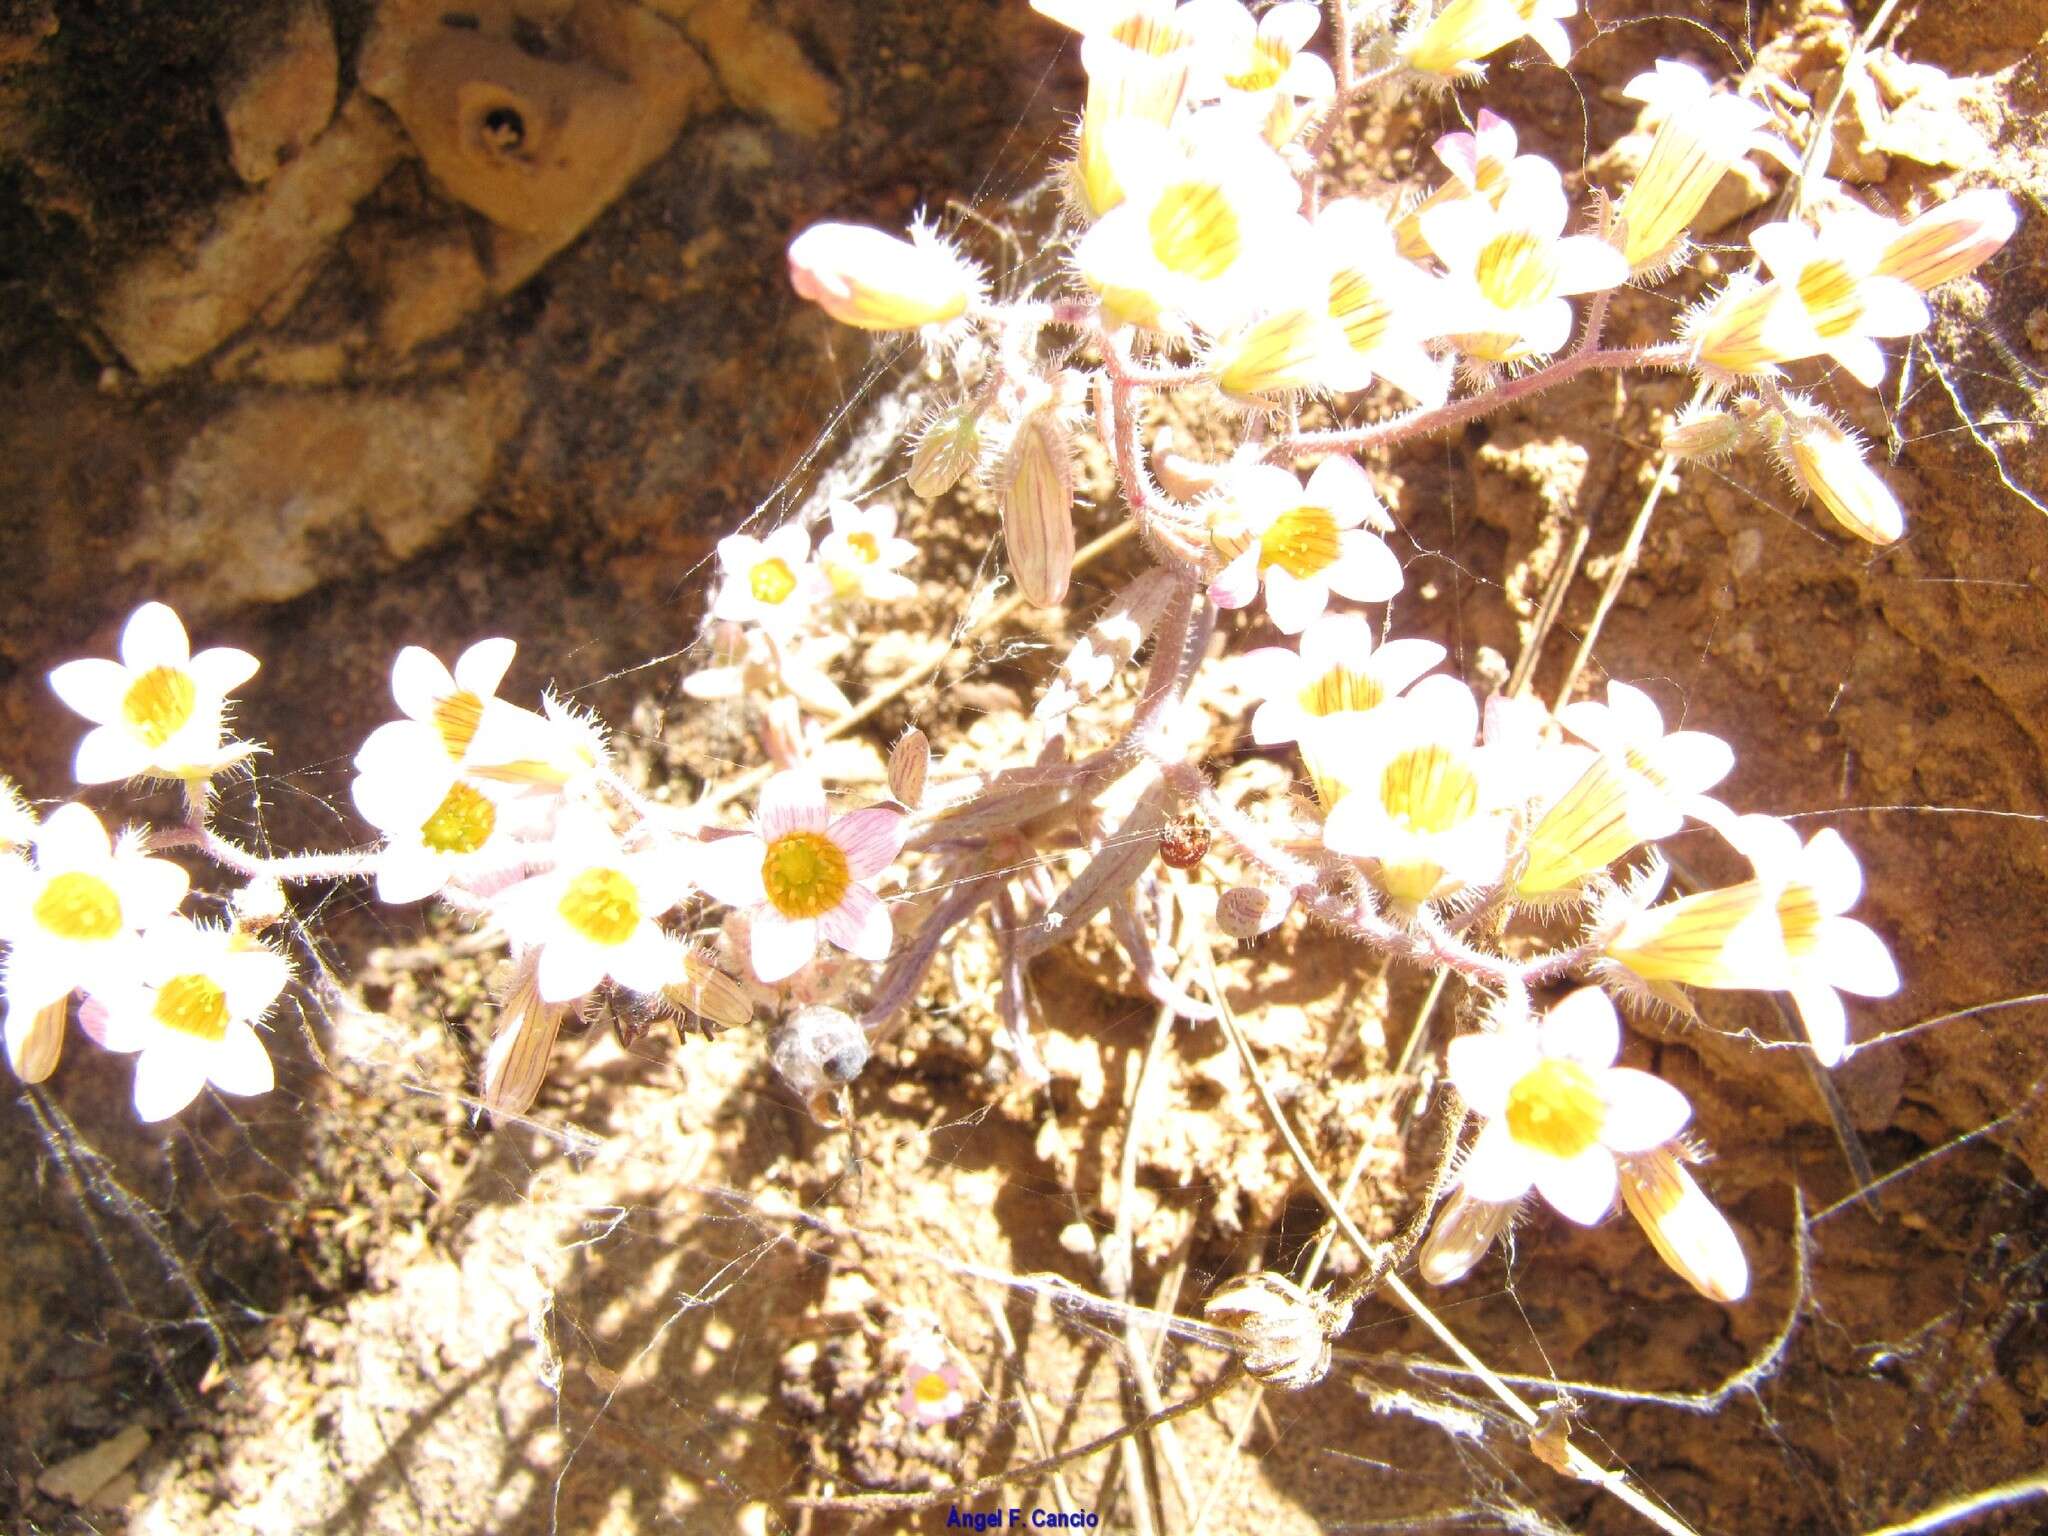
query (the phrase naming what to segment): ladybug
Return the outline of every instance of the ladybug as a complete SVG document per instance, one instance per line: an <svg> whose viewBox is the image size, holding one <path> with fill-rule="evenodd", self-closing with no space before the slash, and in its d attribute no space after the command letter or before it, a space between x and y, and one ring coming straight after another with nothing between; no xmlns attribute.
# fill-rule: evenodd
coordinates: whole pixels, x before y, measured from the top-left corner
<svg viewBox="0 0 2048 1536"><path fill-rule="evenodd" d="M1160 834L1160 858L1170 867L1184 871L1193 870L1201 864L1212 844L1212 829L1199 810L1191 806L1185 809L1162 827Z"/></svg>

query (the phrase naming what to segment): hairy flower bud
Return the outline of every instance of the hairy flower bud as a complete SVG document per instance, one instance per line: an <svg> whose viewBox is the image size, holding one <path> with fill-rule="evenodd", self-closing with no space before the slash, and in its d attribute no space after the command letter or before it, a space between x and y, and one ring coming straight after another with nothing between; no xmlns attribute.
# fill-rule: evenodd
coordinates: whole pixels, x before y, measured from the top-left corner
<svg viewBox="0 0 2048 1536"><path fill-rule="evenodd" d="M1331 1338L1349 1323L1349 1310L1337 1307L1324 1294L1308 1292L1286 1277L1273 1272L1260 1272L1228 1283L1205 1303L1204 1316L1211 1324L1237 1332L1242 1342L1244 1368L1256 1380L1288 1391L1312 1387L1327 1374L1331 1360Z"/></svg>
<svg viewBox="0 0 2048 1536"><path fill-rule="evenodd" d="M1689 406L1681 411L1674 423L1664 434L1660 446L1662 453L1678 459L1709 461L1725 456L1739 445L1746 429L1744 420L1734 410L1708 406Z"/></svg>
<svg viewBox="0 0 2048 1536"><path fill-rule="evenodd" d="M1804 492L1822 505L1841 527L1857 537L1879 545L1895 542L1904 532L1903 511L1891 490L1867 462L1861 440L1817 409L1788 414L1778 449L1781 464Z"/></svg>
<svg viewBox="0 0 2048 1536"><path fill-rule="evenodd" d="M1997 188L1977 188L1934 207L1909 223L1886 248L1875 269L1878 274L1901 279L1923 293L1968 273L2003 247L2016 230L2017 211L2009 194Z"/></svg>
<svg viewBox="0 0 2048 1536"><path fill-rule="evenodd" d="M683 979L666 983L660 988L659 997L668 1010L686 1012L723 1027L736 1028L751 1022L753 1010L740 984L715 966L708 956L694 949L686 949L681 958Z"/></svg>
<svg viewBox="0 0 2048 1536"><path fill-rule="evenodd" d="M1748 1263L1732 1227L1684 1168L1671 1144L1617 1159L1622 1200L1667 1264L1705 1297L1725 1304L1741 1300L1748 1288Z"/></svg>
<svg viewBox="0 0 2048 1536"><path fill-rule="evenodd" d="M943 495L976 466L981 450L979 413L964 403L932 416L919 433L907 477L912 492L927 501Z"/></svg>
<svg viewBox="0 0 2048 1536"><path fill-rule="evenodd" d="M891 793L899 803L913 810L921 806L923 801L931 753L928 739L920 729L911 726L892 748L887 765L887 778Z"/></svg>
<svg viewBox="0 0 2048 1536"><path fill-rule="evenodd" d="M959 252L922 225L914 225L908 242L866 226L826 223L811 226L793 240L788 251L790 277L796 292L842 322L865 329L885 331L914 329L959 319L982 289L980 274Z"/></svg>
<svg viewBox="0 0 2048 1536"><path fill-rule="evenodd" d="M483 1108L497 1118L522 1116L531 1106L544 1081L566 1005L543 1002L539 993L535 960L530 956L521 964L502 1002L499 1026L486 1053L479 1093Z"/></svg>
<svg viewBox="0 0 2048 1536"><path fill-rule="evenodd" d="M1240 940L1248 940L1273 929L1284 919L1290 903L1276 899L1270 892L1254 886L1237 886L1224 891L1217 900L1216 919L1218 928L1228 936Z"/></svg>
<svg viewBox="0 0 2048 1536"><path fill-rule="evenodd" d="M1056 607L1066 595L1075 552L1073 512L1074 493L1070 434L1052 407L1039 407L1021 421L1001 470L999 484L1005 541L1014 575L1024 599L1038 607Z"/></svg>

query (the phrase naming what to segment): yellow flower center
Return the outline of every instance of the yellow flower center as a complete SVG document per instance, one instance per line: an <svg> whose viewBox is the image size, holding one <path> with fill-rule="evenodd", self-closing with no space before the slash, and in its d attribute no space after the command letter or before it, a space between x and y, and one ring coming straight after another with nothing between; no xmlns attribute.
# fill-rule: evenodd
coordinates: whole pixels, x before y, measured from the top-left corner
<svg viewBox="0 0 2048 1536"><path fill-rule="evenodd" d="M436 700L433 707L433 720L450 760L460 760L478 731L484 709L484 700L474 692L459 690Z"/></svg>
<svg viewBox="0 0 2048 1536"><path fill-rule="evenodd" d="M557 912L574 931L595 943L609 948L624 943L636 931L642 914L637 888L623 873L607 868L593 868L582 871L570 882L559 903Z"/></svg>
<svg viewBox="0 0 2048 1536"><path fill-rule="evenodd" d="M750 572L749 583L751 594L757 601L767 604L779 604L788 598L797 586L795 575L785 561L771 557L755 564Z"/></svg>
<svg viewBox="0 0 2048 1536"><path fill-rule="evenodd" d="M1190 181L1166 189L1148 219L1148 231L1156 260L1169 272L1208 282L1224 275L1237 260L1242 242L1237 216L1219 187L1211 183Z"/></svg>
<svg viewBox="0 0 2048 1536"><path fill-rule="evenodd" d="M1816 330L1824 337L1833 338L1851 333L1863 312L1854 276L1841 261L1830 258L1807 263L1801 271L1796 285L1799 298Z"/></svg>
<svg viewBox="0 0 2048 1536"><path fill-rule="evenodd" d="M1299 580L1321 573L1336 563L1340 550L1340 531L1332 512L1322 507L1302 506L1283 512L1260 536L1259 564L1262 571L1277 566Z"/></svg>
<svg viewBox="0 0 2048 1536"><path fill-rule="evenodd" d="M1546 1059L1516 1082L1509 1094L1504 1116L1514 1141L1560 1159L1574 1158L1598 1141L1608 1108L1591 1073L1579 1063L1562 1059Z"/></svg>
<svg viewBox="0 0 2048 1536"><path fill-rule="evenodd" d="M823 833L802 831L785 834L767 845L762 869L763 883L770 904L784 917L794 919L816 918L838 907L852 881L845 853Z"/></svg>
<svg viewBox="0 0 2048 1536"><path fill-rule="evenodd" d="M150 748L161 747L189 722L196 708L197 690L191 675L179 667L159 666L141 675L128 688L122 701L122 714L132 734Z"/></svg>
<svg viewBox="0 0 2048 1536"><path fill-rule="evenodd" d="M1787 886L1778 898L1776 910L1786 951L1795 961L1810 955L1818 948L1821 926L1824 920L1811 887L1793 884Z"/></svg>
<svg viewBox="0 0 2048 1536"><path fill-rule="evenodd" d="M1511 231L1494 237L1481 251L1474 270L1478 287L1489 302L1503 310L1520 309L1551 298L1560 276L1559 264L1549 241L1527 231Z"/></svg>
<svg viewBox="0 0 2048 1536"><path fill-rule="evenodd" d="M1331 669L1297 694L1300 707L1309 715L1320 717L1347 711L1368 711L1386 701L1386 691L1373 676L1340 666Z"/></svg>
<svg viewBox="0 0 2048 1536"><path fill-rule="evenodd" d="M33 913L40 926L56 937L74 941L102 941L114 937L123 927L120 899L110 885L100 877L77 871L67 871L52 878L34 904Z"/></svg>
<svg viewBox="0 0 2048 1536"><path fill-rule="evenodd" d="M1390 817L1411 833L1427 835L1446 833L1476 814L1479 799L1477 779L1455 752L1440 744L1430 744L1398 753L1382 772L1380 791L1383 806Z"/></svg>
<svg viewBox="0 0 2048 1536"><path fill-rule="evenodd" d="M1392 325L1394 311L1381 292L1357 269L1342 269L1333 276L1330 284L1329 309L1351 348L1362 353L1371 351L1384 340Z"/></svg>
<svg viewBox="0 0 2048 1536"><path fill-rule="evenodd" d="M1293 53L1283 43L1260 37L1255 42L1241 69L1224 77L1226 84L1237 91L1256 92L1269 90L1278 85L1292 63Z"/></svg>
<svg viewBox="0 0 2048 1536"><path fill-rule="evenodd" d="M176 1032L210 1042L218 1042L225 1037L229 1016L223 989L209 977L199 972L175 976L158 989L152 1015L159 1023Z"/></svg>
<svg viewBox="0 0 2048 1536"><path fill-rule="evenodd" d="M922 1406L934 1406L945 1401L951 1394L952 1388L940 1372L932 1371L921 1374L916 1381L913 1390L914 1399Z"/></svg>
<svg viewBox="0 0 2048 1536"><path fill-rule="evenodd" d="M423 845L433 852L463 854L475 852L487 842L495 826L496 808L489 798L468 784L454 784L438 807L421 826Z"/></svg>
<svg viewBox="0 0 2048 1536"><path fill-rule="evenodd" d="M863 564L876 564L879 559L879 542L875 535L864 531L847 534L845 541L847 547Z"/></svg>

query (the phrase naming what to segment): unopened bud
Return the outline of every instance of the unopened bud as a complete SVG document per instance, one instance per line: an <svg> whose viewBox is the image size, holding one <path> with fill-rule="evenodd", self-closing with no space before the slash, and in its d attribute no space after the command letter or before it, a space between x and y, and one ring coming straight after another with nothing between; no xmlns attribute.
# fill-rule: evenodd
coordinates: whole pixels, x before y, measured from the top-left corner
<svg viewBox="0 0 2048 1536"><path fill-rule="evenodd" d="M1051 407L1041 407L1022 419L1001 471L1000 488L1005 541L1020 594L1036 607L1057 607L1067 592L1075 551L1072 449L1068 431Z"/></svg>
<svg viewBox="0 0 2048 1536"><path fill-rule="evenodd" d="M1513 1218L1518 1202L1491 1202L1475 1200L1461 1187L1441 1212L1418 1254L1418 1272L1431 1285L1447 1285L1463 1277L1482 1259Z"/></svg>
<svg viewBox="0 0 2048 1536"><path fill-rule="evenodd" d="M1617 1159L1622 1200L1666 1263L1704 1296L1724 1304L1739 1301L1746 1293L1749 1279L1746 1258L1731 1225L1697 1185L1669 1146Z"/></svg>
<svg viewBox="0 0 2048 1536"><path fill-rule="evenodd" d="M1674 423L1664 434L1660 445L1662 453L1678 459L1708 461L1723 457L1739 446L1748 428L1746 417L1735 409L1695 405L1681 410Z"/></svg>
<svg viewBox="0 0 2048 1536"><path fill-rule="evenodd" d="M660 989L661 1000L671 1011L685 1011L722 1027L738 1028L752 1021L752 1006L740 984L717 968L707 956L690 948L681 957L683 979L664 984Z"/></svg>
<svg viewBox="0 0 2048 1536"><path fill-rule="evenodd" d="M914 226L908 242L866 226L826 223L811 226L793 240L788 251L790 277L796 292L845 324L878 331L906 330L951 321L963 315L982 288L980 275L968 260L924 226Z"/></svg>
<svg viewBox="0 0 2048 1536"><path fill-rule="evenodd" d="M939 413L926 423L919 435L907 477L912 492L928 501L946 493L977 465L981 450L979 414L964 403Z"/></svg>
<svg viewBox="0 0 2048 1536"><path fill-rule="evenodd" d="M34 813L12 780L0 774L0 851L26 849L35 841L38 823Z"/></svg>
<svg viewBox="0 0 2048 1536"><path fill-rule="evenodd" d="M54 1072L60 1057L68 1016L70 996L68 991L65 996L34 1011L18 1007L7 1021L5 1048L10 1065L18 1078L25 1083L42 1082Z"/></svg>
<svg viewBox="0 0 2048 1536"><path fill-rule="evenodd" d="M1903 513L1895 496L1866 460L1861 441L1817 410L1788 417L1780 447L1781 460L1795 481L1849 533L1879 546L1896 541L1904 532Z"/></svg>
<svg viewBox="0 0 2048 1536"><path fill-rule="evenodd" d="M1977 188L1934 207L1909 223L1890 243L1875 268L1876 274L1899 278L1923 293L1968 273L2003 247L2016 230L2017 212L2010 195L1997 188Z"/></svg>
<svg viewBox="0 0 2048 1536"><path fill-rule="evenodd" d="M891 793L900 804L914 810L920 807L923 800L930 760L930 747L928 739L920 729L911 726L896 743L888 759L887 776Z"/></svg>
<svg viewBox="0 0 2048 1536"><path fill-rule="evenodd" d="M822 1094L855 1080L865 1067L871 1053L865 1032L857 1021L839 1009L816 1005L797 1010L774 1032L770 1044L771 1061L778 1075L807 1104Z"/></svg>
<svg viewBox="0 0 2048 1536"><path fill-rule="evenodd" d="M483 1107L496 1118L523 1116L534 1101L545 1078L566 1006L544 1003L538 992L536 962L530 957L522 963L504 999L498 1029L486 1053L479 1095Z"/></svg>
<svg viewBox="0 0 2048 1536"><path fill-rule="evenodd" d="M1241 1338L1244 1369L1256 1380L1288 1391L1312 1387L1327 1374L1332 1357L1331 1338L1348 1324L1350 1313L1319 1293L1310 1293L1279 1273L1260 1272L1229 1283L1205 1303L1204 1316L1211 1324L1234 1331Z"/></svg>

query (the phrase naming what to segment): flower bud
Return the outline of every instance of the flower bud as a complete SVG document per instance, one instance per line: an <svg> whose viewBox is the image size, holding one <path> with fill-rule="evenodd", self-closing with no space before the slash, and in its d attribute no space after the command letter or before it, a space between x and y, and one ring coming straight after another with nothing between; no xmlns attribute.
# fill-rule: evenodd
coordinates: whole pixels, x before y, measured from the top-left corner
<svg viewBox="0 0 2048 1536"><path fill-rule="evenodd" d="M17 1077L26 1084L45 1081L55 1070L61 1054L71 994L67 994L31 1013L27 1008L17 1008L7 1021L6 1050L9 1062Z"/></svg>
<svg viewBox="0 0 2048 1536"><path fill-rule="evenodd" d="M2016 230L2017 212L2010 195L1997 188L1977 188L1934 207L1909 223L1889 244L1874 270L1880 275L1898 278L1924 293L1953 278L1966 275L2004 246Z"/></svg>
<svg viewBox="0 0 2048 1536"><path fill-rule="evenodd" d="M929 501L946 493L978 463L981 447L978 413L964 403L934 416L920 432L907 477L912 492Z"/></svg>
<svg viewBox="0 0 2048 1536"><path fill-rule="evenodd" d="M1036 607L1056 607L1066 595L1075 551L1073 504L1072 451L1068 431L1051 407L1041 407L1023 418L1003 465L999 483L1005 541L1020 593Z"/></svg>
<svg viewBox="0 0 2048 1536"><path fill-rule="evenodd" d="M928 739L920 729L911 726L897 742L891 752L887 766L887 778L891 793L900 804L914 810L922 806L931 753Z"/></svg>
<svg viewBox="0 0 2048 1536"><path fill-rule="evenodd" d="M729 1028L742 1027L752 1020L752 1006L740 984L715 966L709 957L693 949L686 949L681 958L683 979L663 984L659 991L661 1000L671 1011L691 1013L713 1024Z"/></svg>
<svg viewBox="0 0 2048 1536"><path fill-rule="evenodd" d="M1709 1299L1724 1303L1739 1301L1748 1291L1748 1269L1745 1255L1731 1225L1700 1189L1669 1146L1617 1159L1622 1201L1641 1226L1658 1253L1674 1271Z"/></svg>
<svg viewBox="0 0 2048 1536"><path fill-rule="evenodd" d="M1745 431L1745 423L1734 411L1716 407L1690 406L1682 410L1675 422L1664 434L1660 446L1662 453L1678 459L1711 461L1732 452L1739 444Z"/></svg>
<svg viewBox="0 0 2048 1536"><path fill-rule="evenodd" d="M38 823L34 813L12 780L0 774L0 852L23 850L32 845L37 835Z"/></svg>
<svg viewBox="0 0 2048 1536"><path fill-rule="evenodd" d="M962 316L981 289L980 274L964 257L921 225L914 226L909 242L866 226L829 223L810 226L793 240L787 253L794 290L843 323L870 330L893 331L944 323Z"/></svg>
<svg viewBox="0 0 2048 1536"><path fill-rule="evenodd" d="M288 901L281 883L273 877L261 876L253 879L234 893L230 901L236 927L245 932L258 932L284 919L289 913Z"/></svg>
<svg viewBox="0 0 2048 1536"><path fill-rule="evenodd" d="M1217 900L1216 919L1218 928L1228 936L1240 940L1248 940L1271 930L1285 917L1289 904L1275 899L1269 892L1255 886L1237 886L1224 891Z"/></svg>
<svg viewBox="0 0 2048 1536"><path fill-rule="evenodd" d="M1418 1253L1418 1272L1428 1283L1439 1286L1453 1283L1465 1276L1482 1259L1511 1222L1519 1202L1494 1202L1475 1200L1461 1187L1444 1207Z"/></svg>
<svg viewBox="0 0 2048 1536"><path fill-rule="evenodd" d="M1279 1273L1261 1272L1230 1282L1205 1303L1204 1316L1212 1324L1240 1335L1246 1372L1262 1383L1291 1391L1313 1386L1327 1374L1331 1360L1331 1338L1349 1323L1349 1310L1335 1306L1324 1294L1308 1292Z"/></svg>
<svg viewBox="0 0 2048 1536"><path fill-rule="evenodd" d="M543 1084L566 1005L544 1003L538 991L536 962L531 957L523 962L502 1004L499 1027L486 1053L479 1094L484 1109L496 1118L518 1117L528 1111Z"/></svg>
<svg viewBox="0 0 2048 1536"><path fill-rule="evenodd" d="M1865 460L1862 445L1855 435L1835 425L1824 413L1817 411L1788 418L1779 456L1792 477L1809 496L1818 501L1847 532L1874 544L1890 544L1904 532L1903 514L1895 495Z"/></svg>

